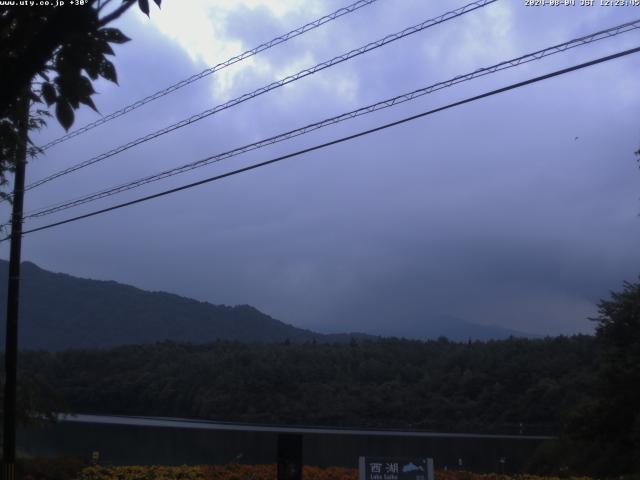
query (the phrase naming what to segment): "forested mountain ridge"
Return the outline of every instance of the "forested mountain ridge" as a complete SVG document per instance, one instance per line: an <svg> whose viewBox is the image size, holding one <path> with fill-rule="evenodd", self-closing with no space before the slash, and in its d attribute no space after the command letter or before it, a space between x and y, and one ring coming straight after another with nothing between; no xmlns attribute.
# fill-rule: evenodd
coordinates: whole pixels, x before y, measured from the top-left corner
<svg viewBox="0 0 640 480"><path fill-rule="evenodd" d="M283 342L287 340L294 343L311 341L326 342L348 342L352 339L376 338L360 333L323 334L296 327L273 318L249 305L231 306L210 304L164 292L151 292L117 282L85 279L47 271L30 262L23 262L22 269L20 316L20 348L55 350L70 348L106 348L120 345L147 344L168 340L179 342L203 343L219 340L250 342ZM505 338L518 333L504 329L474 324L451 318L417 319L412 332L399 330L391 335L419 338L446 336L454 340ZM6 311L6 282L2 282L0 293L0 310ZM7 278L8 263L0 259L0 278ZM4 342L4 329L0 329L0 342Z"/></svg>
<svg viewBox="0 0 640 480"><path fill-rule="evenodd" d="M351 336L364 337L358 334L324 335L298 328L275 319L248 305L233 306L215 305L164 292L150 292L112 281L89 280L47 271L30 262L23 262L19 330L21 348L55 350L70 348L102 348L130 344L147 344L169 339L180 342L202 343L218 339L251 342L301 342L314 340L349 341ZM0 309L6 311L6 282L0 294ZM0 261L0 278L6 278L8 269L7 261ZM4 329L0 329L0 340L4 343Z"/></svg>

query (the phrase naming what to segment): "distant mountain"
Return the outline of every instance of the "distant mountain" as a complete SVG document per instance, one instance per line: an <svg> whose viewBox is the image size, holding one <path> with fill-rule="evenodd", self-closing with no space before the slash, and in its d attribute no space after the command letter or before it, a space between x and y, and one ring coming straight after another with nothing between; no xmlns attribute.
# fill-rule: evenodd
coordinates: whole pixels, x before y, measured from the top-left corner
<svg viewBox="0 0 640 480"><path fill-rule="evenodd" d="M335 343L349 342L352 338L373 340L376 336L359 333L325 334L295 327L277 320L249 305L231 306L215 305L163 292L151 292L115 282L84 279L42 269L30 262L23 262L22 269L19 334L20 348L54 350L70 348L102 348L131 344L147 344L167 340L179 342L204 343L219 339L251 343L258 342L269 343L289 341L296 343L317 341ZM369 332L378 335L422 339L431 339L443 336L455 341L502 339L512 336L524 337L528 335L498 327L478 325L454 317L441 316L433 318L405 321L401 318L394 318L387 330ZM6 310L6 281L9 263L0 259L0 315L4 317ZM5 326L4 321L0 327L0 346L4 345Z"/></svg>
<svg viewBox="0 0 640 480"><path fill-rule="evenodd" d="M277 320L248 305L234 306L215 305L163 292L150 292L112 281L101 281L78 278L65 274L49 272L30 262L23 262L22 269L19 334L20 348L54 350L70 348L99 348L130 344L147 344L165 340L198 343L211 342L217 339L246 342L304 342L308 341L329 342L349 342L352 337L363 338L368 336L360 334L341 334L325 335L296 327ZM0 310L4 319L6 310L6 281L9 263L0 259ZM4 346L5 326L3 321L0 330L1 345Z"/></svg>
<svg viewBox="0 0 640 480"><path fill-rule="evenodd" d="M481 341L506 339L510 337L533 338L537 336L493 325L483 325L470 322L460 318L448 315L428 315L421 319L408 319L404 321L397 319L389 329L379 329L372 333L384 336L392 336L419 339L434 339L442 336L454 341L481 340Z"/></svg>

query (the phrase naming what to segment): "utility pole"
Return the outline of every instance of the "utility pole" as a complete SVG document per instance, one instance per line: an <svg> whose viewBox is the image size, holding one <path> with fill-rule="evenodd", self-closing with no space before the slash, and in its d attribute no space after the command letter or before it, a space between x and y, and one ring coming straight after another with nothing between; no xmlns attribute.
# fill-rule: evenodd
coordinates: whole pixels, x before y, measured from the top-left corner
<svg viewBox="0 0 640 480"><path fill-rule="evenodd" d="M16 432L16 395L17 373L18 327L20 272L23 208L29 113L29 95L24 91L22 98L18 99L18 144L15 151L15 168L10 245L9 276L8 280L7 303L5 357L5 373L3 423L3 456L1 476L1 480L15 480Z"/></svg>

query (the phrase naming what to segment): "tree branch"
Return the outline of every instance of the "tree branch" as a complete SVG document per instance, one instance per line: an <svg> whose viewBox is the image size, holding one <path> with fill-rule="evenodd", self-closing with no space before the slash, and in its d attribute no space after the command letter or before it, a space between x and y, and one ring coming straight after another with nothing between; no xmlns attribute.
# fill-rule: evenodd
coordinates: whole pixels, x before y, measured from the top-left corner
<svg viewBox="0 0 640 480"><path fill-rule="evenodd" d="M103 1L98 0L98 4L97 11L100 12L112 2L112 0L101 0Z"/></svg>
<svg viewBox="0 0 640 480"><path fill-rule="evenodd" d="M118 18L127 11L130 7L134 5L135 0L124 0L122 5L106 16L99 20L99 26L102 27L117 19Z"/></svg>

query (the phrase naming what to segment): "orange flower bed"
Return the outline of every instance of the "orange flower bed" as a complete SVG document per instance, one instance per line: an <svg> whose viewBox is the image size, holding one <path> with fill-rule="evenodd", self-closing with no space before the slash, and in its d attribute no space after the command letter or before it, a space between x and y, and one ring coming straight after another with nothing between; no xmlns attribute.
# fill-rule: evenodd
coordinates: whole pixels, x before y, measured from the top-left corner
<svg viewBox="0 0 640 480"><path fill-rule="evenodd" d="M112 467L94 466L85 468L79 475L79 480L274 480L276 476L276 464L256 465L228 464L226 465L196 466L180 466L176 467L162 466L124 466ZM435 471L435 480L561 480L555 477L543 477L528 475L479 474L470 472L458 471ZM358 480L358 470L353 468L334 467L324 468L303 466L303 480ZM564 480L592 480L586 477L572 477Z"/></svg>
<svg viewBox="0 0 640 480"><path fill-rule="evenodd" d="M276 464L258 465L226 464L228 465L196 466L179 466L175 467L163 466L122 466L112 467L94 466L85 468L80 474L79 480L208 480L274 480L276 476ZM303 466L303 480L357 480L358 474L357 469L339 467L321 468L309 466Z"/></svg>
<svg viewBox="0 0 640 480"><path fill-rule="evenodd" d="M204 476L208 480L272 480L276 478L276 465L236 465L209 466L202 467ZM338 467L323 468L308 466L303 466L303 480L357 480L358 476L357 469Z"/></svg>

